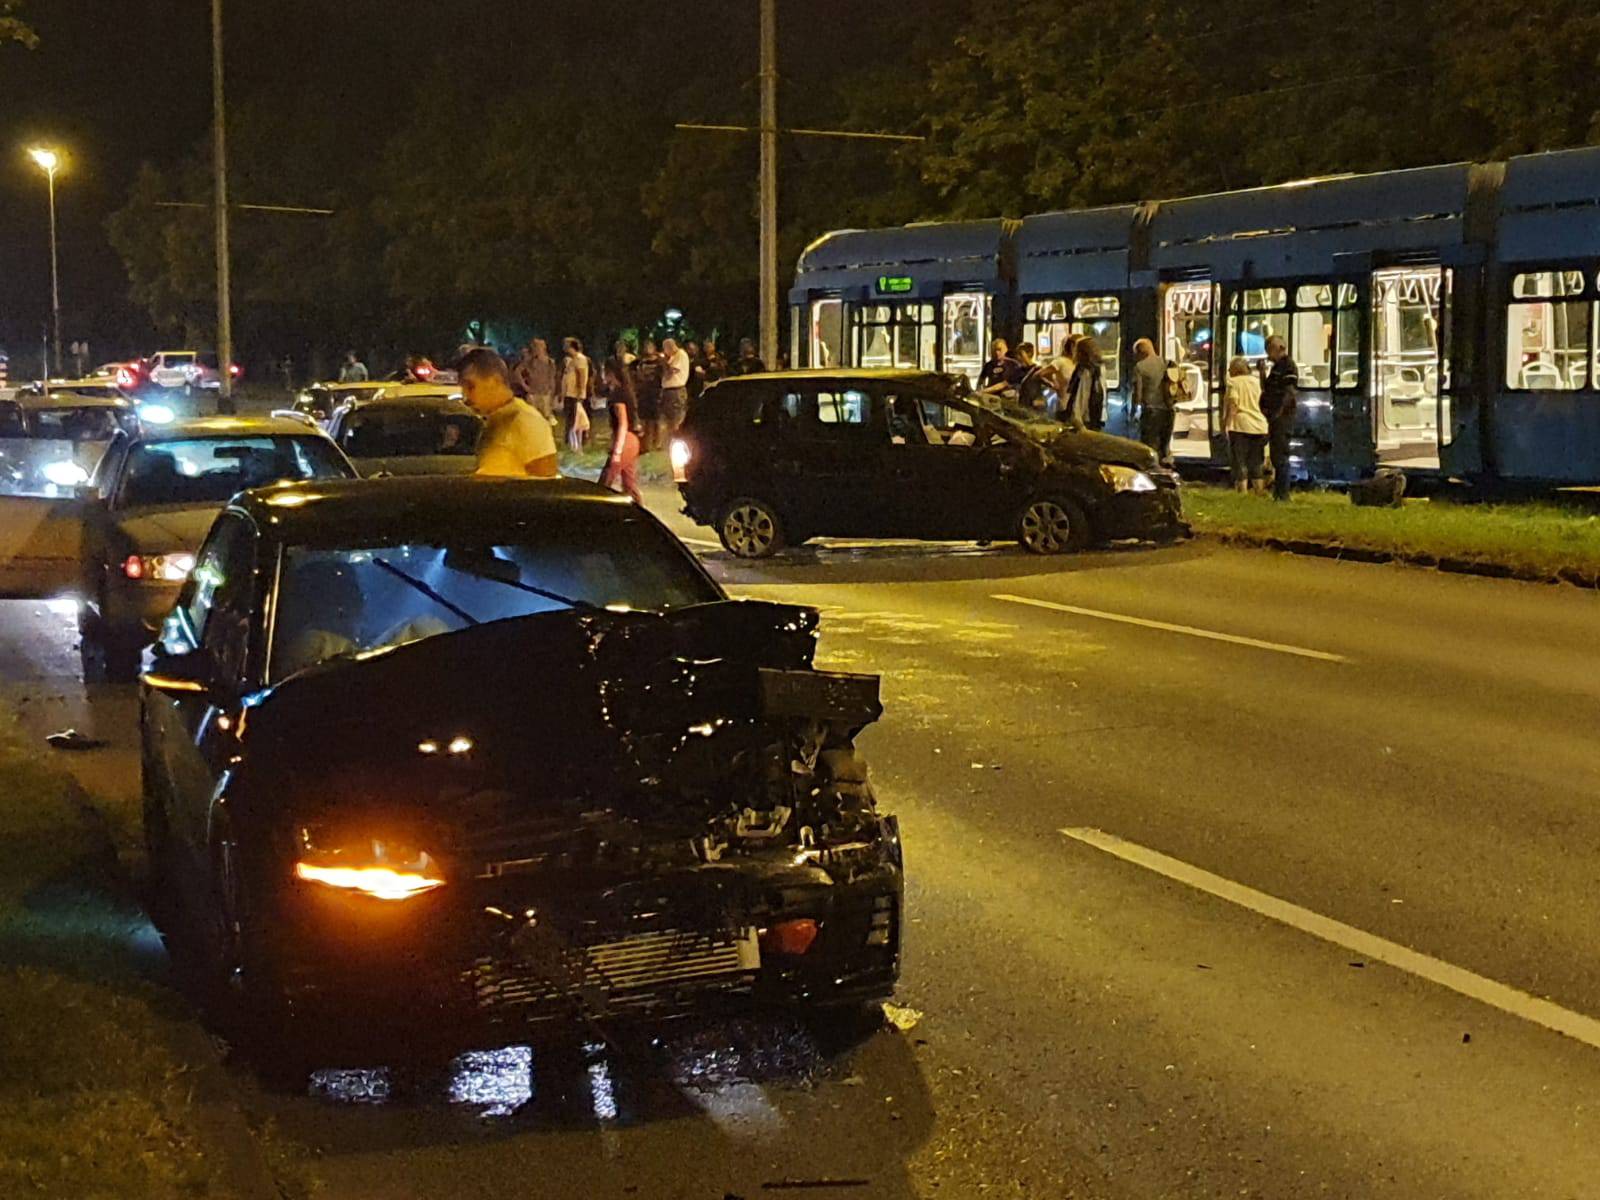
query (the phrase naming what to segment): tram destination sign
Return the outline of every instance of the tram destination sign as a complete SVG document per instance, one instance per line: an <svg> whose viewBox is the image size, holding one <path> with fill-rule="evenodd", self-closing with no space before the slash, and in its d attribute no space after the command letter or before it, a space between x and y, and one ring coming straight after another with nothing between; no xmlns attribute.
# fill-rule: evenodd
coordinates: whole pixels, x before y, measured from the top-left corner
<svg viewBox="0 0 1600 1200"><path fill-rule="evenodd" d="M909 276L878 276L876 282L875 292L880 295L889 295L910 294L914 289L914 279Z"/></svg>

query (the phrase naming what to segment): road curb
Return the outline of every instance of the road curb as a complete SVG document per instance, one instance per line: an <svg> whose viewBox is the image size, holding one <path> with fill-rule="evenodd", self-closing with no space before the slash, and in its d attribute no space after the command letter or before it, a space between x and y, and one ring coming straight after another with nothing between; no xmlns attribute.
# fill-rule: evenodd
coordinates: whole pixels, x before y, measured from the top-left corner
<svg viewBox="0 0 1600 1200"><path fill-rule="evenodd" d="M1198 536L1229 545L1276 550L1299 555L1375 564L1395 563L1456 574L1548 584L1565 584L1591 590L1600 590L1600 572L1589 574L1573 568L1564 568L1551 572L1500 563L1438 556L1419 551L1387 550L1345 545L1334 541L1288 538L1235 530L1203 531Z"/></svg>

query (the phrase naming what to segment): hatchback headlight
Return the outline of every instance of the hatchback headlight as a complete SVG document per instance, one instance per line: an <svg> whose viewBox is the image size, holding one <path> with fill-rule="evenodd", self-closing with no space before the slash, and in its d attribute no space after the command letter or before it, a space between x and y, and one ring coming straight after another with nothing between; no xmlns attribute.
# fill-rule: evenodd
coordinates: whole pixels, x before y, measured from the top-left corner
<svg viewBox="0 0 1600 1200"><path fill-rule="evenodd" d="M439 863L426 852L404 842L374 838L342 838L329 843L309 829L301 829L294 875L300 880L335 889L360 893L380 900L397 901L406 900L445 885L446 880Z"/></svg>
<svg viewBox="0 0 1600 1200"><path fill-rule="evenodd" d="M1126 466L1103 464L1100 470L1103 479L1117 492L1154 492L1157 486L1148 474L1143 471Z"/></svg>
<svg viewBox="0 0 1600 1200"><path fill-rule="evenodd" d="M686 470L691 458L691 449L687 441L680 438L676 438L671 441L669 448L669 459L675 482L686 482Z"/></svg>

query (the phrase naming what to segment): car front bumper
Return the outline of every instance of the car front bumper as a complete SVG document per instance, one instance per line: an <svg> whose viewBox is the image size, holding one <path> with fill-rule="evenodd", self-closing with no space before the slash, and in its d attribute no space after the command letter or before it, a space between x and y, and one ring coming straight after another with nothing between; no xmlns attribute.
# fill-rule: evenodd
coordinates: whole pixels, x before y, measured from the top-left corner
<svg viewBox="0 0 1600 1200"><path fill-rule="evenodd" d="M845 1004L883 999L892 994L899 972L903 888L897 834L873 862L840 879L813 867L762 865L756 869L696 868L601 886L555 876L471 880L401 902L385 902L298 881L284 892L259 934L282 991L300 1014L342 1031L363 1023L388 1033L428 1027L446 1037L501 1023L536 1024L579 1017L645 1023L701 1014L747 1011L767 1006ZM818 936L804 954L786 956L760 949L761 931L800 918L816 922Z"/></svg>
<svg viewBox="0 0 1600 1200"><path fill-rule="evenodd" d="M1166 538L1186 533L1189 527L1184 519L1179 489L1175 482L1157 478L1157 490L1144 492L1119 491L1097 509L1094 517L1096 530L1100 537L1105 540Z"/></svg>

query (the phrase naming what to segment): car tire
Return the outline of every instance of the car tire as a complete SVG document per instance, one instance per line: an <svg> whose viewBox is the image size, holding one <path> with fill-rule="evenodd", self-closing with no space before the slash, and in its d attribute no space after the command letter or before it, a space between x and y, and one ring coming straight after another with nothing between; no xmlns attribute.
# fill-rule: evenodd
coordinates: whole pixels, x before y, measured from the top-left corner
<svg viewBox="0 0 1600 1200"><path fill-rule="evenodd" d="M289 1005L276 984L272 967L253 942L248 902L238 848L229 825L223 821L215 833L210 860L210 903L200 919L206 924L202 982L204 1002L219 1029L237 1055L255 1071L263 1085L273 1091L305 1092L313 1065L304 1040L295 1028Z"/></svg>
<svg viewBox="0 0 1600 1200"><path fill-rule="evenodd" d="M140 673L144 643L140 635L106 629L103 624L98 624L81 639L80 654L83 661L85 681L121 684L136 682Z"/></svg>
<svg viewBox="0 0 1600 1200"><path fill-rule="evenodd" d="M1030 500L1018 515L1016 536L1020 545L1032 554L1051 555L1079 550L1088 544L1090 536L1088 520L1080 506L1068 497L1047 495Z"/></svg>
<svg viewBox="0 0 1600 1200"><path fill-rule="evenodd" d="M169 951L175 949L173 941L181 914L166 788L162 786L146 752L141 757L142 823L146 855L145 907L153 923L168 943Z"/></svg>
<svg viewBox="0 0 1600 1200"><path fill-rule="evenodd" d="M772 506L765 501L751 497L738 497L728 503L723 509L717 524L719 538L729 553L744 559L760 559L772 556L785 546L782 520Z"/></svg>

